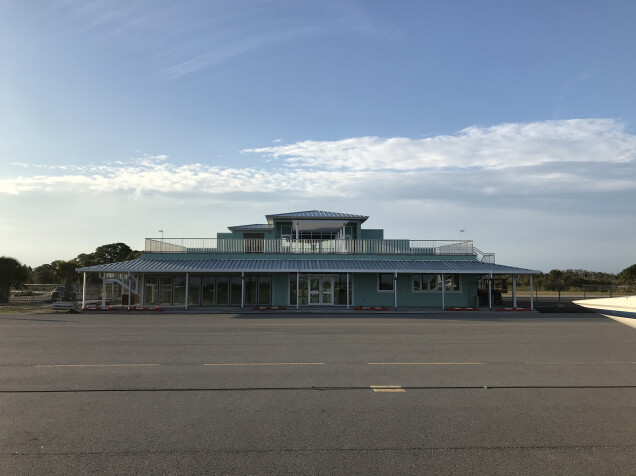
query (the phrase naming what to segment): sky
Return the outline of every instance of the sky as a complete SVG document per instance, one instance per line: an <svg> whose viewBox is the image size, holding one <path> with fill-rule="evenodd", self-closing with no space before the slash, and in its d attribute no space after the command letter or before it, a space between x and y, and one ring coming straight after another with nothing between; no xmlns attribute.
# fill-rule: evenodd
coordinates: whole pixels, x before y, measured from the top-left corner
<svg viewBox="0 0 636 476"><path fill-rule="evenodd" d="M395 0L171 0L2 0L0 10L0 252L32 267L94 251L100 245L122 241L141 251L145 237L212 237L234 225L266 222L263 215L315 209L368 215L367 228L385 228L385 237L428 240L469 239L482 251L495 253L497 263L539 270L578 269L616 273L636 262L636 2L629 0Z"/></svg>

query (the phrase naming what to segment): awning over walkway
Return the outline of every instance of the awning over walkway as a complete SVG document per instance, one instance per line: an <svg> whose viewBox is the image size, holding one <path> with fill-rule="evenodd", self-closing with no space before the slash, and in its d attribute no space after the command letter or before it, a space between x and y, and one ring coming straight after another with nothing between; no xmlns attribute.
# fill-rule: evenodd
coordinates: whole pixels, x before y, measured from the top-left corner
<svg viewBox="0 0 636 476"><path fill-rule="evenodd" d="M324 273L417 273L438 274L445 273L474 274L525 275L540 274L541 271L469 260L386 260L316 259L248 259L180 260L138 259L129 261L79 268L78 272L121 273L185 273L282 272Z"/></svg>

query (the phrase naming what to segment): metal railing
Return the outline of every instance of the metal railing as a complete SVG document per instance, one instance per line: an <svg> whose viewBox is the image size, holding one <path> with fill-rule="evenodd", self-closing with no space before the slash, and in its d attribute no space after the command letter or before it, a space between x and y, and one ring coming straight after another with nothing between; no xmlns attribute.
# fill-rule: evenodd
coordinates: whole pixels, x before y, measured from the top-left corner
<svg viewBox="0 0 636 476"><path fill-rule="evenodd" d="M473 247L474 253L477 257L478 261L479 261L491 264L495 264L495 254L493 253L486 253L482 252L479 248Z"/></svg>
<svg viewBox="0 0 636 476"><path fill-rule="evenodd" d="M416 255L475 255L475 249L471 240L418 240L384 239L295 239L285 238L281 239L239 238L145 238L145 252L150 253L245 253L306 254L393 254Z"/></svg>

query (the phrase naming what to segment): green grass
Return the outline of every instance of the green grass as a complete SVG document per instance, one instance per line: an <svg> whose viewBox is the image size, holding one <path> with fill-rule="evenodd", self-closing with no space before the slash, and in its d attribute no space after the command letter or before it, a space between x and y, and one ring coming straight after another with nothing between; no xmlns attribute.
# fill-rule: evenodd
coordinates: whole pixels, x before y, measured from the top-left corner
<svg viewBox="0 0 636 476"><path fill-rule="evenodd" d="M24 304L0 304L0 314L39 314L61 312L59 311L52 311L50 303L28 303Z"/></svg>

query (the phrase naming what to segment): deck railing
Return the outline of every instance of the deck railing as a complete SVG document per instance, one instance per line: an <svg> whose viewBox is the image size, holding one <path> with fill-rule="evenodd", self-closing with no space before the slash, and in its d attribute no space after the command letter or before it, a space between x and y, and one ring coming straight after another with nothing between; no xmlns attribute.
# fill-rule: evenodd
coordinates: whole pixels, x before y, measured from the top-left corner
<svg viewBox="0 0 636 476"><path fill-rule="evenodd" d="M150 253L251 253L300 254L393 254L416 255L475 255L475 249L471 240L413 240L391 239L326 239L322 240L310 239L210 238L145 238L145 252Z"/></svg>

